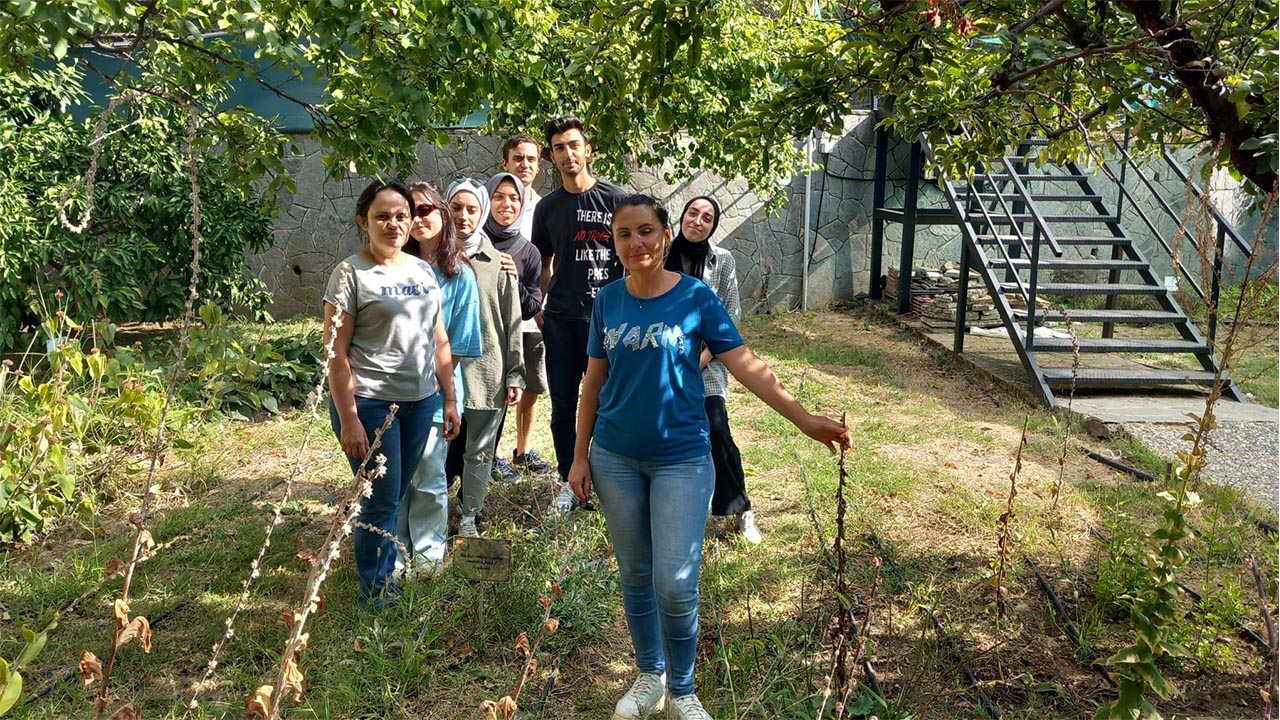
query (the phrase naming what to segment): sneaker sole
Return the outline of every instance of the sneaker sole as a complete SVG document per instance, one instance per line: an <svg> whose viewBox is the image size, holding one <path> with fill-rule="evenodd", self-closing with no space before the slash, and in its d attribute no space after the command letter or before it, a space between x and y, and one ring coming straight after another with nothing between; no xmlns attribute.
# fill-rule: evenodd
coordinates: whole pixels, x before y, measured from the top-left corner
<svg viewBox="0 0 1280 720"><path fill-rule="evenodd" d="M647 720L656 716L666 710L667 702L666 693L664 692L663 696L654 707L647 713L640 716L638 720ZM612 716L612 720L637 720L637 717L630 717L618 714L615 710Z"/></svg>

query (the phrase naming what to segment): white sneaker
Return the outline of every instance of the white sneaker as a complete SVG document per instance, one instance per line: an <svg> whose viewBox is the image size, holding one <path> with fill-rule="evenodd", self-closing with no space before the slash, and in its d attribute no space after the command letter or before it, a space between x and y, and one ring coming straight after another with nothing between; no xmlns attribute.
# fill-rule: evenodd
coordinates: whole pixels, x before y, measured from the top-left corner
<svg viewBox="0 0 1280 720"><path fill-rule="evenodd" d="M672 698L668 713L669 720L714 720L712 716L707 712L695 694Z"/></svg>
<svg viewBox="0 0 1280 720"><path fill-rule="evenodd" d="M559 492L555 498L550 509L552 513L567 514L579 503L571 487L568 482L564 482Z"/></svg>
<svg viewBox="0 0 1280 720"><path fill-rule="evenodd" d="M755 516L753 511L748 510L740 514L738 520L738 528L744 540L751 544L759 544L762 540L762 535L755 521Z"/></svg>
<svg viewBox="0 0 1280 720"><path fill-rule="evenodd" d="M474 515L463 515L460 519L457 532L457 537L474 538L480 537L476 525L476 519Z"/></svg>
<svg viewBox="0 0 1280 720"><path fill-rule="evenodd" d="M661 675L641 673L630 689L616 704L612 720L644 720L663 710L666 705L665 673Z"/></svg>

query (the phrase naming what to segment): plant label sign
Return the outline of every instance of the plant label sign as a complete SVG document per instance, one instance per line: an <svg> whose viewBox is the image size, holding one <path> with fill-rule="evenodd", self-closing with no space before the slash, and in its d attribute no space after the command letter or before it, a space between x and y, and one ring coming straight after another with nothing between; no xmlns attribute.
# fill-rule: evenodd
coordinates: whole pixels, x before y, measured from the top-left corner
<svg viewBox="0 0 1280 720"><path fill-rule="evenodd" d="M451 552L453 570L463 578L493 582L510 583L512 578L512 558L510 542L505 540L478 538L455 538Z"/></svg>

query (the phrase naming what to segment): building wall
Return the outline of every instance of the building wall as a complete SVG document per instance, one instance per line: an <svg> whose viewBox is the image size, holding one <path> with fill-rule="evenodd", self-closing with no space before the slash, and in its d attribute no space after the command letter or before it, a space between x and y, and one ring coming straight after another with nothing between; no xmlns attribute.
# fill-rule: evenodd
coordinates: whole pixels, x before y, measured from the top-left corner
<svg viewBox="0 0 1280 720"><path fill-rule="evenodd" d="M736 254L744 312L765 312L794 309L801 305L806 176L798 175L788 183L786 203L772 215L742 179L727 180L705 172L672 183L665 180L670 168L635 168L626 188L659 197L675 215L689 198L703 193L715 196L725 210L715 240ZM337 181L326 178L321 145L304 139L302 155L285 161L298 190L278 197L282 212L274 222L275 244L269 250L250 256L250 265L276 295L271 311L281 317L299 313L317 313L327 277L340 260L361 248L354 221L355 199L368 180L351 176ZM874 121L868 111L853 112L846 120L845 133L822 159L823 167L813 173L808 306L821 307L835 300L850 299L869 289L870 246L874 160ZM501 139L460 130L448 147L421 146L413 177L447 182L455 172L487 177L498 170ZM915 266L936 266L959 257L960 231L952 226L918 226L916 235ZM1157 204L1146 188L1132 189L1138 203L1127 200L1126 225L1155 266L1157 275L1171 274L1168 255L1157 247L1133 209L1135 204L1148 210ZM907 145L895 142L888 157L887 205L901 207L905 194ZM886 222L882 269L900 265L901 225ZM925 178L917 205L922 208L947 206L943 194ZM1181 199L1174 211L1185 212L1185 199L1165 172L1158 175L1165 198ZM536 188L544 195L553 188L551 168L545 161ZM1097 186L1114 208L1115 187L1102 178ZM1170 239L1177 225L1166 217L1162 224L1153 222ZM1236 199L1239 193L1223 187L1217 191L1221 198ZM1274 218L1270 230L1271 249L1275 247ZM1232 212L1243 215L1236 201Z"/></svg>

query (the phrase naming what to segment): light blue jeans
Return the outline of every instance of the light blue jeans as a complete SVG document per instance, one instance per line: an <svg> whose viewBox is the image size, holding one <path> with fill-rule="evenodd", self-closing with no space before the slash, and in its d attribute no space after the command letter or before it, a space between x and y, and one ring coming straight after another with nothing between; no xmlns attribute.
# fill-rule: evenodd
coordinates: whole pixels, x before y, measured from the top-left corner
<svg viewBox="0 0 1280 720"><path fill-rule="evenodd" d="M443 423L432 423L422 458L404 492L397 521L397 535L414 557L414 562L431 561L444 561L448 518L448 487L445 475L445 460L449 443L443 437Z"/></svg>
<svg viewBox="0 0 1280 720"><path fill-rule="evenodd" d="M653 462L628 458L594 445L589 456L592 479L607 525L619 569L624 609L640 672L667 675L667 685L672 697L693 694L698 630L699 577L703 538L715 482L714 465L710 454L676 462Z"/></svg>

